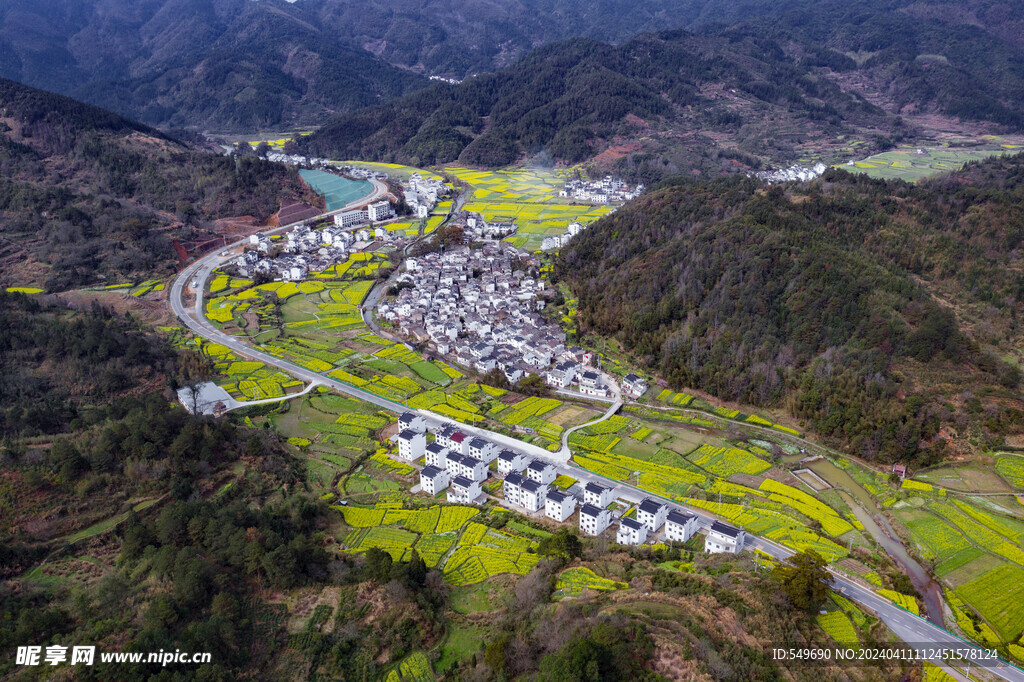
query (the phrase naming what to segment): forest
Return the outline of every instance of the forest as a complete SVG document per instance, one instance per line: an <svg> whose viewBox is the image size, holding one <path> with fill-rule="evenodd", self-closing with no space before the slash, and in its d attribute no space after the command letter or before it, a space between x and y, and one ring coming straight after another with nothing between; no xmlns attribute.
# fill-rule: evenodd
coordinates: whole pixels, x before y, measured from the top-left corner
<svg viewBox="0 0 1024 682"><path fill-rule="evenodd" d="M1024 410L1015 391L1021 380L1014 353L1020 340L1019 320L1024 280L1012 265L1021 241L1024 198L1024 154L972 165L957 175L917 185L872 180L833 170L812 184L768 187L740 178L700 184L686 178L672 181L601 221L570 243L560 256L557 272L579 297L581 328L591 334L614 335L672 386L699 389L724 399L762 406L781 406L818 432L870 459L935 462L953 449L989 449L1024 428Z"/></svg>
<svg viewBox="0 0 1024 682"><path fill-rule="evenodd" d="M0 107L5 113L0 123L0 234L5 238L0 254L12 267L5 267L4 277L12 284L38 283L53 291L97 283L123 282L171 273L176 257L171 240L189 243L212 238L212 221L224 217L251 216L260 222L270 219L285 198L315 200L294 170L253 157L236 158L196 151L148 127L74 100L0 79Z"/></svg>
<svg viewBox="0 0 1024 682"><path fill-rule="evenodd" d="M842 131L861 124L889 129L898 122L858 96L845 93L827 80L813 77L809 66L789 57L777 43L744 32L726 36L701 36L675 31L637 37L618 47L587 39L575 39L542 47L501 72L473 77L458 85L439 83L388 103L337 117L297 143L310 154L335 158L361 158L425 165L454 161L475 166L501 166L542 152L555 159L573 163L595 156L611 138L667 129L679 134L725 130L753 143L759 132L744 123L756 123L770 114L788 122L800 121L808 135L815 130ZM741 107L728 98L707 95L710 85L743 92Z"/></svg>

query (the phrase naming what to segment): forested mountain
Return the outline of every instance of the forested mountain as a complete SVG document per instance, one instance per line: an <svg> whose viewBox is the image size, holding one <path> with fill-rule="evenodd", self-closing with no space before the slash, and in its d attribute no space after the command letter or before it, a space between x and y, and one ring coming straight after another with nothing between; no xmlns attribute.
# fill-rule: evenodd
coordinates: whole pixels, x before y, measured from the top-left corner
<svg viewBox="0 0 1024 682"><path fill-rule="evenodd" d="M980 0L952 4L941 0L869 0L865 2L744 0L650 0L640 3L617 0L522 0L512 3L441 0L429 3L340 0L144 0L75 0L51 4L11 0L0 5L0 76L78 97L155 125L244 130L320 123L325 115L377 103L425 85L414 73L462 78L507 67L541 45L579 36L619 44L640 33L679 28L720 36L738 29L776 40L791 57L827 69L830 79L905 114L933 112L1021 127L1024 86L1024 2Z"/></svg>
<svg viewBox="0 0 1024 682"><path fill-rule="evenodd" d="M524 155L543 154L568 162L582 161L623 140L645 138L646 149L666 149L693 159L709 155L718 140L732 143L720 145L733 157L756 165L757 157L793 154L792 133L804 141L822 141L857 130L899 136L905 132L900 122L856 95L846 94L803 62L788 57L777 43L743 33L707 37L676 31L652 35L644 34L618 47L583 38L541 47L516 64L495 74L481 75L457 85L438 84L383 105L339 117L299 143L310 153L338 158L367 158L418 164L454 162L485 166L509 164Z"/></svg>
<svg viewBox="0 0 1024 682"><path fill-rule="evenodd" d="M563 250L558 271L578 296L583 330L616 337L673 386L698 388L730 401L783 406L819 433L846 444L867 459L934 461L950 443L957 450L985 449L1024 429L1024 409L1018 392L1024 276L1018 266L1024 221L1024 154L974 165L955 175L919 185L877 181L835 170L809 185L764 187L740 178L701 184L679 180L640 198L578 236Z"/></svg>
<svg viewBox="0 0 1024 682"><path fill-rule="evenodd" d="M0 79L0 276L8 285L36 283L53 290L97 282L118 282L170 272L176 259L171 240L192 242L211 237L211 220L235 216L251 216L261 222L277 211L282 201L299 198L308 193L293 169L253 158L238 159L195 151L157 131L104 110L63 97Z"/></svg>
<svg viewBox="0 0 1024 682"><path fill-rule="evenodd" d="M254 130L280 126L307 126L320 122L325 116L386 100L428 83L426 79L390 65L366 51L338 39L338 28L324 25L300 6L282 1L254 2L247 0L148 0L144 2L79 0L41 4L25 0L11 0L0 6L0 76L75 97L154 125L166 127L191 126L206 130Z"/></svg>

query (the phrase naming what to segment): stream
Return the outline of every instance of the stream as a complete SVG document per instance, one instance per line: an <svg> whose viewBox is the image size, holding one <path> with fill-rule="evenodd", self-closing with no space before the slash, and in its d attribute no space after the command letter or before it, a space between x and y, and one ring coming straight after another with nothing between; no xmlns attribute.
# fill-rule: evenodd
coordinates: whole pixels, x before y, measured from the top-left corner
<svg viewBox="0 0 1024 682"><path fill-rule="evenodd" d="M929 620L940 627L944 627L941 589L922 566L911 557L886 518L881 514L870 495L847 473L828 460L821 459L808 464L810 468L838 489L839 494L850 507L853 513L873 538L903 570L923 598Z"/></svg>

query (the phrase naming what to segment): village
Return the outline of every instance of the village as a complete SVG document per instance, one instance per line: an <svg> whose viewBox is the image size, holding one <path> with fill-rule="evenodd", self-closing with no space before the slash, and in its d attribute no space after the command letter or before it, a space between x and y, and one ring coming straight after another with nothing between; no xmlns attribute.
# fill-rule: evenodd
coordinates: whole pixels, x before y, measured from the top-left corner
<svg viewBox="0 0 1024 682"><path fill-rule="evenodd" d="M444 492L449 503L482 505L489 497L483 487L492 476L501 484L488 487L496 493L500 486L502 497L493 496L500 503L528 516L544 517L563 524L576 514L581 535L601 536L617 521L615 540L618 544L635 546L659 542L687 543L699 529L699 518L691 513L668 505L652 497L646 497L634 506L617 498L614 489L595 482L575 483L563 491L554 485L558 472L553 464L459 430L456 424L446 423L430 431L423 416L407 411L398 418L399 432L391 439L398 444L398 459L421 466L419 491L434 496ZM704 551L710 553L738 553L744 548L745 531L714 520L705 536Z"/></svg>
<svg viewBox="0 0 1024 682"><path fill-rule="evenodd" d="M621 178L606 175L602 180L590 181L579 178L574 178L567 181L559 193L560 197L573 199L579 201L598 203L618 203L628 201L640 195L644 191L645 187L642 183L630 188Z"/></svg>

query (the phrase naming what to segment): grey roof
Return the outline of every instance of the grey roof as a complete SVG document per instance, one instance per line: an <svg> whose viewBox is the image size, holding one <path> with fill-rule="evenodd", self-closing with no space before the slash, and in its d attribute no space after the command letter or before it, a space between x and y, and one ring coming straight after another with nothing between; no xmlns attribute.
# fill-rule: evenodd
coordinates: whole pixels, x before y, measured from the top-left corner
<svg viewBox="0 0 1024 682"><path fill-rule="evenodd" d="M580 512L581 515L586 516L596 517L600 516L602 512L607 511L603 509L590 504L584 504Z"/></svg>
<svg viewBox="0 0 1024 682"><path fill-rule="evenodd" d="M532 471L541 472L548 468L553 466L549 463L545 462L541 460L534 459L527 468Z"/></svg>
<svg viewBox="0 0 1024 682"><path fill-rule="evenodd" d="M510 484L516 486L521 486L523 482L523 476L517 473L509 473L505 478L505 483Z"/></svg>
<svg viewBox="0 0 1024 682"><path fill-rule="evenodd" d="M620 521L621 525L633 530L639 530L646 527L641 523L632 518L627 517L623 517Z"/></svg>
<svg viewBox="0 0 1024 682"><path fill-rule="evenodd" d="M428 465L422 469L421 473L421 477L431 479L435 478L444 471L438 467L432 465Z"/></svg>
<svg viewBox="0 0 1024 682"><path fill-rule="evenodd" d="M406 424L412 423L416 419L421 417L411 412L404 412L399 418L399 423Z"/></svg>
<svg viewBox="0 0 1024 682"><path fill-rule="evenodd" d="M711 528L712 531L734 538L738 537L740 530L736 528L723 523L719 521L713 521Z"/></svg>
<svg viewBox="0 0 1024 682"><path fill-rule="evenodd" d="M628 373L624 378L625 381L631 382L635 382L641 379L640 378L639 376L633 373Z"/></svg>
<svg viewBox="0 0 1024 682"><path fill-rule="evenodd" d="M667 521L681 525L685 525L691 519L696 519L695 515L690 513L677 510L670 510L667 516Z"/></svg>
<svg viewBox="0 0 1024 682"><path fill-rule="evenodd" d="M649 514L656 515L665 505L650 498L645 498L640 504L638 508L639 510Z"/></svg>
<svg viewBox="0 0 1024 682"><path fill-rule="evenodd" d="M590 380L595 380L599 378L599 376L597 373L589 371L585 371L582 376L587 379Z"/></svg>
<svg viewBox="0 0 1024 682"><path fill-rule="evenodd" d="M559 490L552 490L548 492L547 498L556 502L560 504L566 499L570 497L568 494Z"/></svg>
<svg viewBox="0 0 1024 682"><path fill-rule="evenodd" d="M507 462L513 462L517 458L522 456L521 454L507 449L504 449L499 453L498 458L499 460Z"/></svg>
<svg viewBox="0 0 1024 682"><path fill-rule="evenodd" d="M605 491L612 489L593 482L589 482L584 487L585 491L590 493L599 495Z"/></svg>
<svg viewBox="0 0 1024 682"><path fill-rule="evenodd" d="M450 453L447 457L448 462L453 462L461 464L465 463L469 466L473 465L469 462L465 462L465 460L470 458L459 453Z"/></svg>
<svg viewBox="0 0 1024 682"><path fill-rule="evenodd" d="M399 432L399 439L406 440L410 440L421 434L413 430L407 429Z"/></svg>
<svg viewBox="0 0 1024 682"><path fill-rule="evenodd" d="M536 493L546 486L535 481L531 480L524 480L521 486L522 489L532 493Z"/></svg>
<svg viewBox="0 0 1024 682"><path fill-rule="evenodd" d="M427 445L426 450L432 453L439 453L448 449L435 442Z"/></svg>
<svg viewBox="0 0 1024 682"><path fill-rule="evenodd" d="M475 437L470 440L469 444L471 448L481 449L489 443L486 440L478 437Z"/></svg>
<svg viewBox="0 0 1024 682"><path fill-rule="evenodd" d="M473 481L467 477L461 476L457 476L452 482L453 485L463 488L468 488L473 485Z"/></svg>

